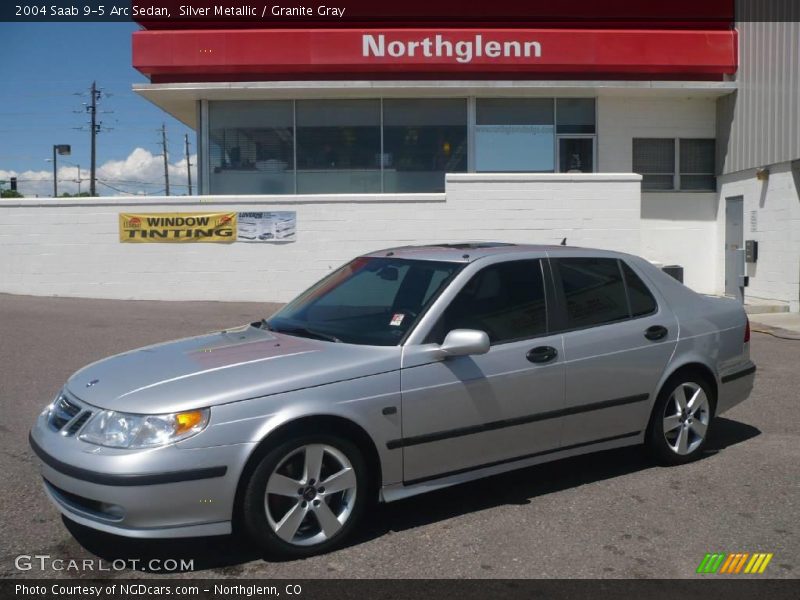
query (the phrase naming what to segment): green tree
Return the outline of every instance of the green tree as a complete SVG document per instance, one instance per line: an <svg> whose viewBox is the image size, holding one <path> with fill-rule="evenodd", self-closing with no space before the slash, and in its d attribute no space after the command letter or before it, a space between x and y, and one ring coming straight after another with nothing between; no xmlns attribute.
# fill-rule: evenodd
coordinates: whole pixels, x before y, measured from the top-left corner
<svg viewBox="0 0 800 600"><path fill-rule="evenodd" d="M12 190L4 190L0 191L0 198L23 198L24 196L16 190Z"/></svg>

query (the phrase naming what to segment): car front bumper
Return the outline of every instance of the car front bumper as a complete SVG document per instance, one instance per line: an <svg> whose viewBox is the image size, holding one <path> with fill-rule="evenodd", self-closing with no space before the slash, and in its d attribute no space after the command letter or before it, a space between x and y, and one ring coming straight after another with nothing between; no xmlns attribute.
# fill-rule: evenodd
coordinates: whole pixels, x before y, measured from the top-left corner
<svg viewBox="0 0 800 600"><path fill-rule="evenodd" d="M49 429L45 418L40 418L29 436L30 445L41 461L41 470L47 495L66 517L85 526L122 536L140 538L182 537L229 534L237 485L243 467L255 444L247 443L199 448L180 448L178 444L147 450L120 450L96 446Z"/></svg>

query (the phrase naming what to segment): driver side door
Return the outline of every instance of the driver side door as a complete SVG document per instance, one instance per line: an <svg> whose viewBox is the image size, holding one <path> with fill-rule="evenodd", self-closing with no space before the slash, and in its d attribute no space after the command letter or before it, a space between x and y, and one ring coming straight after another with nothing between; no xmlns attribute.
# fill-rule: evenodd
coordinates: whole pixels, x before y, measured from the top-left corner
<svg viewBox="0 0 800 600"><path fill-rule="evenodd" d="M405 347L401 376L403 437L393 445L404 449L404 484L411 484L523 459L540 452L556 449L560 442L565 383L562 336L548 334L548 300L550 291L544 284L548 266L542 258L492 263L474 274L453 299L422 345ZM489 352L482 355L452 357L442 360L431 359L425 348L430 342L439 344L452 329L477 329L488 333L491 344Z"/></svg>

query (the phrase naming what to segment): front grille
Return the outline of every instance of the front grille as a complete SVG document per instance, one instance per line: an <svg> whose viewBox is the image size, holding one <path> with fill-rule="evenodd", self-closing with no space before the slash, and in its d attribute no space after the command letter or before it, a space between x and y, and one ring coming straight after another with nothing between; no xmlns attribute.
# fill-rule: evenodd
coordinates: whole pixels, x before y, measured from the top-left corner
<svg viewBox="0 0 800 600"><path fill-rule="evenodd" d="M72 396L62 392L52 406L48 420L49 427L54 431L60 432L64 436L74 436L85 425L93 413L90 407L85 406Z"/></svg>
<svg viewBox="0 0 800 600"><path fill-rule="evenodd" d="M66 429L66 435L75 435L80 429L88 420L91 416L92 412L87 410L82 412L79 416L72 421Z"/></svg>
<svg viewBox="0 0 800 600"><path fill-rule="evenodd" d="M53 430L59 431L68 423L77 416L81 409L78 405L69 400L64 394L61 394L52 407L48 423Z"/></svg>

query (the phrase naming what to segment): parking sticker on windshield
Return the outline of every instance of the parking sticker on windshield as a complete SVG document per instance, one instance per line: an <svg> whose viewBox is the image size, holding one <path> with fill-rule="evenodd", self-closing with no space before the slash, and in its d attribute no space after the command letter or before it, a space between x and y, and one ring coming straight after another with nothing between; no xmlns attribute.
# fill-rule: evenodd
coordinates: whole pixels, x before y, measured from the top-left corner
<svg viewBox="0 0 800 600"><path fill-rule="evenodd" d="M403 321L405 315L401 313L397 313L392 316L392 318L390 322L390 326L394 326L396 327L401 325Z"/></svg>

